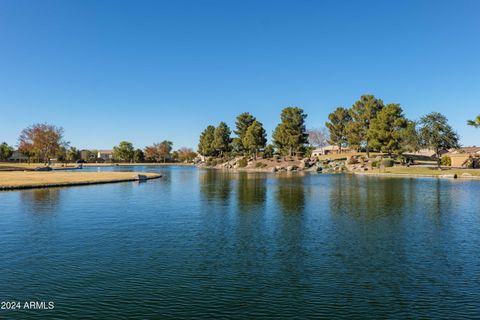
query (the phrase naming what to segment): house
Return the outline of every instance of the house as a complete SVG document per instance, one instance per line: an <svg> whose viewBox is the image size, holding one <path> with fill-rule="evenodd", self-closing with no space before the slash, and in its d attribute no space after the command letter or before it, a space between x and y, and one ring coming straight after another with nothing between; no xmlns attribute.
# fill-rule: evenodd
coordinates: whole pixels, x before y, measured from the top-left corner
<svg viewBox="0 0 480 320"><path fill-rule="evenodd" d="M480 168L480 147L472 147L465 147L454 150L448 153L447 155L451 160L451 167L467 167Z"/></svg>
<svg viewBox="0 0 480 320"><path fill-rule="evenodd" d="M80 151L80 159L86 161L90 160L91 155L91 151L89 150L84 149Z"/></svg>
<svg viewBox="0 0 480 320"><path fill-rule="evenodd" d="M29 159L28 157L22 154L19 150L15 150L12 155L8 160L11 161L17 162L28 161Z"/></svg>
<svg viewBox="0 0 480 320"><path fill-rule="evenodd" d="M432 159L437 157L434 149L424 148L426 149L421 149L415 152L404 152L403 155L410 156L424 157L428 158L432 158ZM439 155L440 157L443 155L448 153L448 150L443 149L439 151Z"/></svg>
<svg viewBox="0 0 480 320"><path fill-rule="evenodd" d="M112 161L114 159L113 154L113 150L98 150L97 157L99 159L101 159L105 161Z"/></svg>
<svg viewBox="0 0 480 320"><path fill-rule="evenodd" d="M352 152L352 150L348 148L342 148L339 153L339 147L337 146L332 145L328 145L326 146L320 147L313 150L312 153L312 157L317 157L322 155L333 154L344 153L348 153Z"/></svg>

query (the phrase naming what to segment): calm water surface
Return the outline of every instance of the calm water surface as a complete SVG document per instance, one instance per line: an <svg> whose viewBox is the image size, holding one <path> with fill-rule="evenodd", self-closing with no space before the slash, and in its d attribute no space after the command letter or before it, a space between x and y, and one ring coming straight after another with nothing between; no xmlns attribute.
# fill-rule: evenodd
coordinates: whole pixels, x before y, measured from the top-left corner
<svg viewBox="0 0 480 320"><path fill-rule="evenodd" d="M111 319L226 318L251 319L260 317L309 319L334 316L348 318L474 318L480 315L480 181L359 177L348 175L272 175L205 171L184 167L129 167L123 168L90 168L86 170L127 170L161 172L164 178L143 183L127 183L0 193L0 301L55 301L55 310L19 311L0 310L0 319Z"/></svg>

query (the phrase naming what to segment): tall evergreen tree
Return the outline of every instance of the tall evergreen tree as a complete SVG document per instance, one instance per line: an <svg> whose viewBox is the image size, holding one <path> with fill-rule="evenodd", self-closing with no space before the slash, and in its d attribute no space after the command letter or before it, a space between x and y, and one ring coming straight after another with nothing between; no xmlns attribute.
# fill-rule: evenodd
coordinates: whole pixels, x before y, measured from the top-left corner
<svg viewBox="0 0 480 320"><path fill-rule="evenodd" d="M329 131L329 137L328 142L333 145L339 146L339 154L343 148L341 147L347 143L347 127L351 122L351 118L350 114L348 110L342 107L338 107L337 109L328 116L329 121L325 123Z"/></svg>
<svg viewBox="0 0 480 320"><path fill-rule="evenodd" d="M420 140L423 146L434 149L437 157L437 165L440 166L440 158L439 153L441 149L459 148L459 139L458 135L448 123L447 118L443 114L436 112L432 112L421 118L419 123L420 127L419 132Z"/></svg>
<svg viewBox="0 0 480 320"><path fill-rule="evenodd" d="M372 119L367 133L367 137L372 148L389 154L395 153L398 154L402 152L404 133L408 125L408 120L404 117L402 109L399 104L388 104L376 114L376 118Z"/></svg>
<svg viewBox="0 0 480 320"><path fill-rule="evenodd" d="M227 124L224 122L220 122L220 123L216 129L215 127L213 143L212 145L217 154L218 155L222 155L230 150L231 136L230 138L231 132L231 131Z"/></svg>
<svg viewBox="0 0 480 320"><path fill-rule="evenodd" d="M377 113L384 107L383 101L374 97L373 95L362 95L358 101L354 103L350 110L350 114L352 118L352 122L347 126L348 136L348 141L351 146L364 147L366 148L367 156L368 158L370 148L368 135L368 131L371 121L376 118Z"/></svg>
<svg viewBox="0 0 480 320"><path fill-rule="evenodd" d="M214 138L215 132L215 127L211 125L209 125L201 134L200 136L198 148L198 153L204 156L212 156L216 153L215 152L213 145Z"/></svg>
<svg viewBox="0 0 480 320"><path fill-rule="evenodd" d="M281 115L281 123L276 128L273 133L273 141L276 147L279 148L282 153L287 154L291 156L294 152L301 150L308 141L308 134L306 133L305 120L307 116L301 108L295 107L288 107L283 109Z"/></svg>
<svg viewBox="0 0 480 320"><path fill-rule="evenodd" d="M236 135L237 136L233 139L233 143L232 143L234 151L238 153L242 153L246 150L243 144L244 138L248 129L256 119L254 116L247 112L244 112L237 116L235 124L236 128L237 129L233 131Z"/></svg>
<svg viewBox="0 0 480 320"><path fill-rule="evenodd" d="M419 135L416 126L416 122L409 120L407 120L407 127L403 130L402 131L402 150L406 151L415 152L419 150L420 150L421 145Z"/></svg>
<svg viewBox="0 0 480 320"><path fill-rule="evenodd" d="M265 147L267 141L266 137L266 133L263 127L262 123L255 120L248 128L246 133L243 139L243 145L246 150L252 153L256 157L259 150Z"/></svg>

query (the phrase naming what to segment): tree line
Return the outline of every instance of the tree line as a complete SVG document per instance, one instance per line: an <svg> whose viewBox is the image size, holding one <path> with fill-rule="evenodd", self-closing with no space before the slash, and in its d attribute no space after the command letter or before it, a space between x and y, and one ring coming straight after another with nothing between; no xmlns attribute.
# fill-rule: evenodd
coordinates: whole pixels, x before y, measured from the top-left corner
<svg viewBox="0 0 480 320"><path fill-rule="evenodd" d="M220 122L218 126L209 125L201 134L199 139L198 150L199 154L206 156L215 156L220 157L228 155L250 155L256 157L261 150L267 156L272 156L275 152L287 155L292 155L297 152L304 151L305 146L308 142L308 136L305 125L305 120L307 116L301 108L295 107L288 107L282 110L280 119L281 121L272 134L272 140L273 144L267 144L267 135L262 123L256 119L253 115L248 112L244 112L237 116L235 123L234 137L231 137L231 130L225 122Z"/></svg>
<svg viewBox="0 0 480 320"><path fill-rule="evenodd" d="M220 122L218 126L209 125L200 135L198 147L199 154L211 157L220 157L228 155L251 155L256 156L261 150L267 158L274 154L291 156L298 153L307 155L316 146L323 146L329 144L337 146L339 152L346 148L356 151L365 151L369 157L371 151L381 152L390 155L399 155L407 151L417 151L421 148L432 148L438 156L440 150L460 147L458 135L449 124L445 116L437 112L430 113L422 117L417 121L407 119L400 104L396 103L385 104L373 95L364 95L349 108L337 107L329 116L324 128L307 130L305 126L307 115L302 108L294 107L288 107L282 110L280 117L280 122L272 133L272 144L267 144L266 132L262 124L252 114L245 112L237 116L235 123L234 137L231 137L231 130L225 122ZM469 120L468 124L480 128L480 116L475 120Z"/></svg>
<svg viewBox="0 0 480 320"><path fill-rule="evenodd" d="M113 148L113 159L128 162L173 162L191 162L198 155L190 148L183 147L178 150L173 151L173 142L166 140L158 143L155 143L142 149L135 149L132 143L127 141L123 141Z"/></svg>
<svg viewBox="0 0 480 320"><path fill-rule="evenodd" d="M329 142L338 146L339 151L346 146L354 150L365 150L368 158L370 150L377 151L393 155L398 155L408 151L418 151L421 147L432 148L438 157L440 150L460 147L458 135L448 123L447 118L439 112L433 112L421 117L418 122L413 121L406 118L400 105L395 103L385 104L379 99L372 95L364 95L348 109L339 107L329 115L326 125L329 130L330 136Z"/></svg>
<svg viewBox="0 0 480 320"><path fill-rule="evenodd" d="M53 158L60 162L67 162L80 160L84 151L84 160L91 161L98 161L97 150L85 150L81 151L75 147L71 146L69 142L64 139L64 128L42 123L32 125L22 130L18 140L18 151L30 161L43 162L48 164ZM180 162L191 162L198 155L190 148L183 147L174 151L172 142L166 140L159 143L155 143L142 149L134 148L132 143L127 141L123 141L113 148L113 157L115 161L136 162L165 162L169 161ZM14 149L5 142L0 145L0 160L6 161L13 155Z"/></svg>

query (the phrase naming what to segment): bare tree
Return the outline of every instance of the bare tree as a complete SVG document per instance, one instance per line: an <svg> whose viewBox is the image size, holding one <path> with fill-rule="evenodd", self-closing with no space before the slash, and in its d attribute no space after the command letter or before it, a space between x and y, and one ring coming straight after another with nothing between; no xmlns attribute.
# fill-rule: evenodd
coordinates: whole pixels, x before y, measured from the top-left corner
<svg viewBox="0 0 480 320"><path fill-rule="evenodd" d="M308 141L310 145L318 147L322 147L328 145L328 140L329 136L328 131L325 127L321 127L319 128L312 128L307 130L308 137Z"/></svg>

